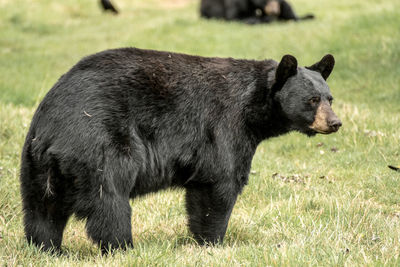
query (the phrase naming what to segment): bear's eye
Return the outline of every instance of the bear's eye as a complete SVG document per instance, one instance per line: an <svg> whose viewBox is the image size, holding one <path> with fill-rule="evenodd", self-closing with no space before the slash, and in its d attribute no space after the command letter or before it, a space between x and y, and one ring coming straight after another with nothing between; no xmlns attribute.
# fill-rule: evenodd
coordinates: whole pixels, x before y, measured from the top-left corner
<svg viewBox="0 0 400 267"><path fill-rule="evenodd" d="M334 98L330 97L328 99L330 105L332 105L333 99Z"/></svg>
<svg viewBox="0 0 400 267"><path fill-rule="evenodd" d="M315 105L319 104L320 100L320 97L312 97L309 101L311 105Z"/></svg>

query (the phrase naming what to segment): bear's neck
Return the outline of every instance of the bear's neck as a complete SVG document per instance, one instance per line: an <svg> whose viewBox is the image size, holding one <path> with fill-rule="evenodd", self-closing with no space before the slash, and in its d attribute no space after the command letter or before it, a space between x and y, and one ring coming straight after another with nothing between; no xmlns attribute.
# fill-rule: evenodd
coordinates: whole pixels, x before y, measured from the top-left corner
<svg viewBox="0 0 400 267"><path fill-rule="evenodd" d="M256 75L257 79L256 84L245 114L247 127L258 143L266 139L282 135L291 131L290 125L289 121L283 113L280 104L274 100L274 96L272 90L272 86L275 81L275 72L278 64L274 61L269 60L259 62L256 66L258 74Z"/></svg>

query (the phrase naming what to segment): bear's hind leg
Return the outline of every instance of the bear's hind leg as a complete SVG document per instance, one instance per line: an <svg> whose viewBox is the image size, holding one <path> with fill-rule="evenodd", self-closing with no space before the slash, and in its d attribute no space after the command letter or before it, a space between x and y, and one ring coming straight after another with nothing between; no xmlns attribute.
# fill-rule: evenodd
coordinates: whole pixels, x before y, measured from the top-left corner
<svg viewBox="0 0 400 267"><path fill-rule="evenodd" d="M34 207L30 205L24 208L24 222L25 234L28 241L32 243L46 251L53 249L57 251L60 250L61 244L62 242L63 232L70 214L66 214L59 211L60 207L55 204L47 203L37 203Z"/></svg>
<svg viewBox="0 0 400 267"><path fill-rule="evenodd" d="M51 249L59 250L61 245L63 232L69 217L72 213L70 206L65 200L66 200L64 191L56 186L52 190L50 185L51 173L50 171L49 174L35 176L32 180L24 179L23 178L21 186L23 201L24 223L25 234L28 241L47 251ZM45 189L41 186L43 182L36 183L35 180L42 181L45 179L48 181L47 187Z"/></svg>
<svg viewBox="0 0 400 267"><path fill-rule="evenodd" d="M95 207L92 208L91 214L87 218L86 229L90 238L99 245L103 253L107 252L111 249L133 247L133 244L131 232L131 208L129 202L129 198L124 199L120 196L111 193L103 192L99 192L98 198L95 202Z"/></svg>
<svg viewBox="0 0 400 267"><path fill-rule="evenodd" d="M48 167L47 171L43 173L34 168L29 158L23 158L21 165L21 191L23 203L24 223L24 229L27 240L47 251L53 249L60 250L64 229L69 218L72 213L71 206L66 196L66 186L63 181L65 180L59 173L55 166Z"/></svg>
<svg viewBox="0 0 400 267"><path fill-rule="evenodd" d="M104 162L100 171L92 175L92 181L89 187L80 193L81 199L78 209L77 215L81 218L87 218L86 226L87 234L101 249L104 253L120 248L124 249L126 248L133 247L133 243L131 231L131 209L129 201L129 197L131 190L134 186L136 179L138 167L132 159L132 155L109 149L105 149L104 156Z"/></svg>

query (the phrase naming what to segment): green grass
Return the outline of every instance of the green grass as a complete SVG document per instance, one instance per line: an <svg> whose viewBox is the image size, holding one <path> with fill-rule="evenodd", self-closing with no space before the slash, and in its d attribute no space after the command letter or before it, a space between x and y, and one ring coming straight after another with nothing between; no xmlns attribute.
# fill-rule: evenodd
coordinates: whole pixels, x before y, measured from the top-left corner
<svg viewBox="0 0 400 267"><path fill-rule="evenodd" d="M154 265L181 266L309 266L360 266L400 265L400 174L388 169L387 164L400 165L400 2L396 0L319 0L291 0L298 13L302 14L312 11L318 18L312 21L253 26L200 19L198 15L198 0L114 0L122 12L119 16L101 14L96 1L0 0L0 265L123 266ZM231 218L224 245L205 248L196 245L186 227L183 191L165 191L132 201L133 214L132 218L134 249L105 256L86 238L83 222L71 219L64 234L63 248L65 253L58 257L43 253L25 243L23 235L21 205L18 176L20 151L35 108L57 79L83 56L106 49L126 46L166 50L208 56L262 59L271 58L278 60L285 54L294 54L301 65L310 65L327 53L334 54L337 64L328 82L335 98L334 109L345 125L337 134L310 138L294 133L266 141L260 145L254 159L249 184L239 198Z"/></svg>

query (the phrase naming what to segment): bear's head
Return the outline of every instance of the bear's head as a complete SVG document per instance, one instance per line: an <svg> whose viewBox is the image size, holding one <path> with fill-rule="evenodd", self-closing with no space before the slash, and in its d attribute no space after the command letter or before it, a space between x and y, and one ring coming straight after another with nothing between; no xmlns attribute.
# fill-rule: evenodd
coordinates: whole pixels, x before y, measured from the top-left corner
<svg viewBox="0 0 400 267"><path fill-rule="evenodd" d="M296 58L290 55L284 55L275 72L275 83L273 87L274 99L278 102L281 107L283 114L289 122L291 131L292 129L311 136L317 133L328 134L338 131L342 124L340 120L333 111L331 106L333 98L326 81L334 67L335 61L333 56L329 54L323 57L320 61L309 67L298 67Z"/></svg>
<svg viewBox="0 0 400 267"><path fill-rule="evenodd" d="M280 5L279 1L275 0L268 0L264 6L264 11L266 15L271 16L276 16L276 17L280 15L281 11L280 9Z"/></svg>
<svg viewBox="0 0 400 267"><path fill-rule="evenodd" d="M280 4L279 0L252 0L251 2L253 6L260 10L261 12L268 16L275 16L275 17L279 16L281 12L280 8Z"/></svg>

